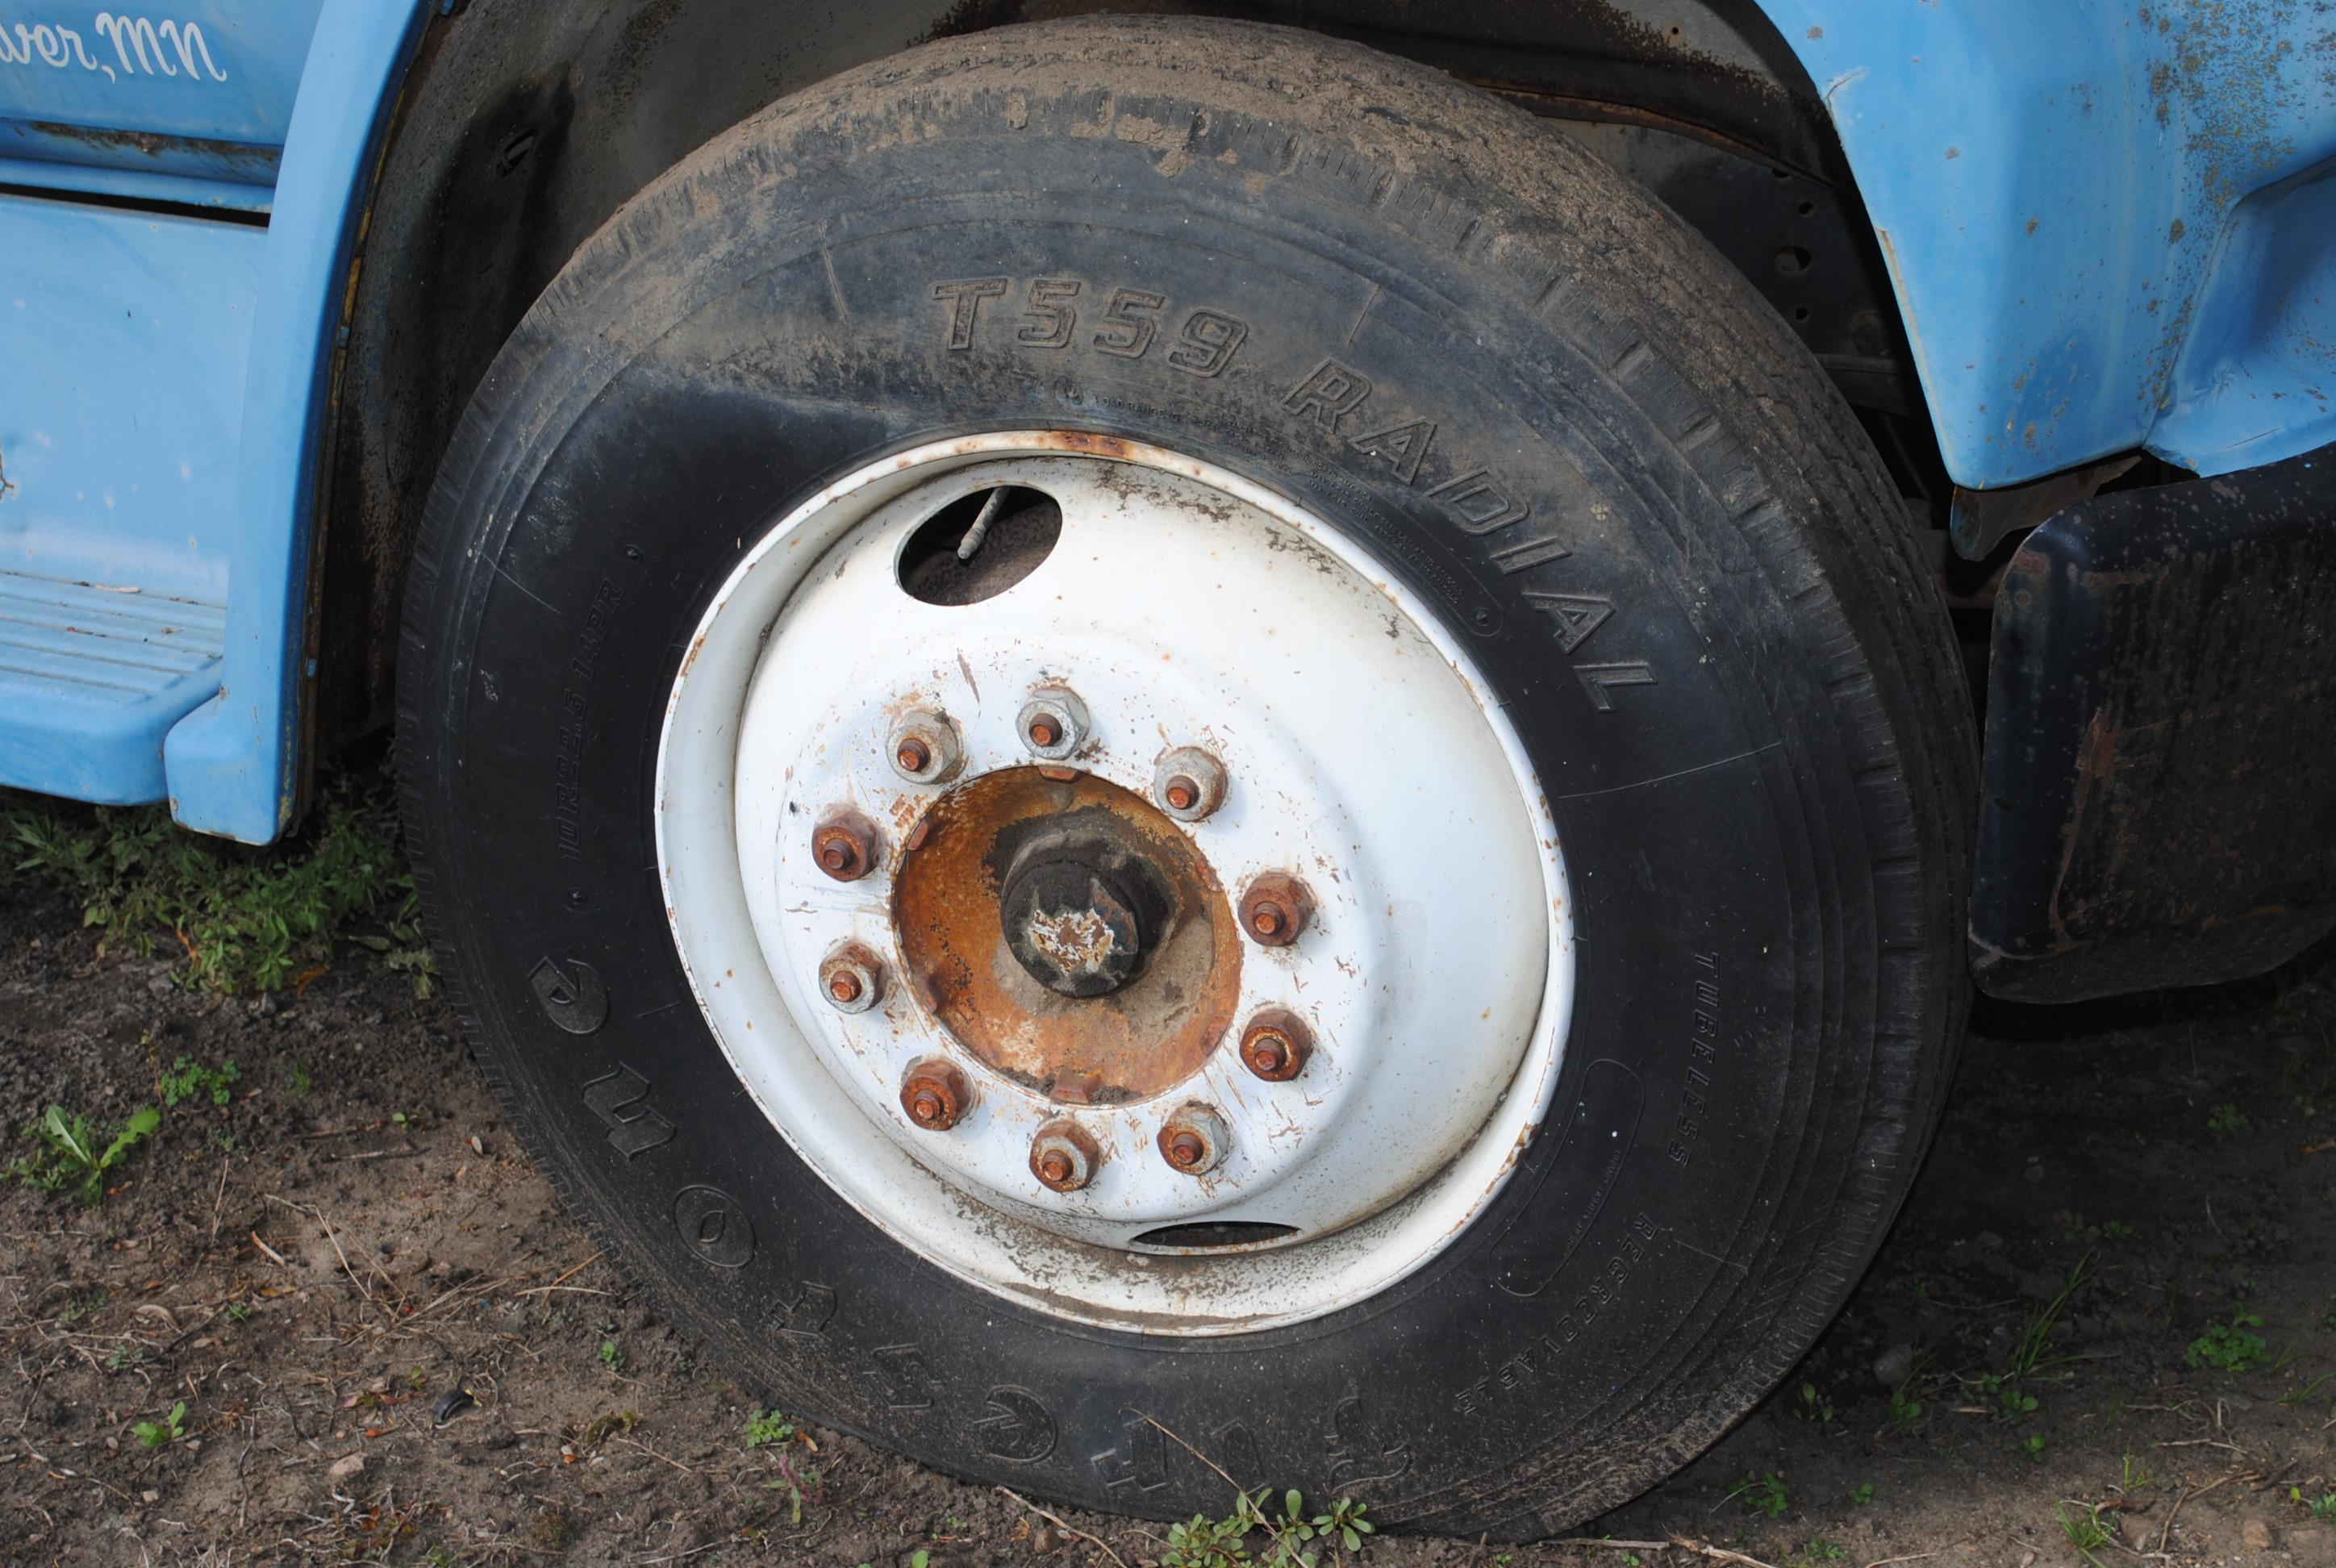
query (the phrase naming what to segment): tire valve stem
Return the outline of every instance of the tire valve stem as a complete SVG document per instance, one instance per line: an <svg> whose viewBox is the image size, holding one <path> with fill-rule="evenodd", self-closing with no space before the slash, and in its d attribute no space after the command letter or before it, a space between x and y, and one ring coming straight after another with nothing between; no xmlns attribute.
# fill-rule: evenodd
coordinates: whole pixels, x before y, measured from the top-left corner
<svg viewBox="0 0 2336 1568"><path fill-rule="evenodd" d="M956 555L959 562L969 561L981 546L993 521L1007 493L1007 487L1000 486L992 490L975 521L957 547Z"/></svg>

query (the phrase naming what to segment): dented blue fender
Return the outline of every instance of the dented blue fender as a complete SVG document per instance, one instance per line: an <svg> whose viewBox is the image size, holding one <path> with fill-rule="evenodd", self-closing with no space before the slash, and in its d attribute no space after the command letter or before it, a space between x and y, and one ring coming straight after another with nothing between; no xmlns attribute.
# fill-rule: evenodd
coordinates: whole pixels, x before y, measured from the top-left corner
<svg viewBox="0 0 2336 1568"><path fill-rule="evenodd" d="M1951 476L1971 489L2010 485L2136 448L2209 476L2291 457L2336 438L2336 14L2308 0L1763 0L1829 108L1887 263Z"/></svg>
<svg viewBox="0 0 2336 1568"><path fill-rule="evenodd" d="M168 798L186 825L259 843L284 831L299 798L310 571L336 336L382 131L433 0L160 0L152 12L111 13L79 0L0 0L0 783L112 802ZM1950 474L1967 488L2005 487L2138 448L2210 476L2289 457L2336 438L2336 21L2317 0L1758 0L1803 63L1832 115L1889 268Z"/></svg>

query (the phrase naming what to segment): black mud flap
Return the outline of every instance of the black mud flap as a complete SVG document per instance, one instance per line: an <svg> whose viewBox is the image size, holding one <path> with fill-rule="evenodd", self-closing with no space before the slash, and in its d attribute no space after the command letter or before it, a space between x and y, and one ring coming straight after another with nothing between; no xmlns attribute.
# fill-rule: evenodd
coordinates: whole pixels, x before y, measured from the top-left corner
<svg viewBox="0 0 2336 1568"><path fill-rule="evenodd" d="M2247 977L2275 967L2336 926L2336 445L2284 462L2211 480L2099 496L2062 511L2030 535L2015 558L1995 609L1980 850L1971 932L1971 968L1980 989L2000 998L2054 1002Z"/></svg>

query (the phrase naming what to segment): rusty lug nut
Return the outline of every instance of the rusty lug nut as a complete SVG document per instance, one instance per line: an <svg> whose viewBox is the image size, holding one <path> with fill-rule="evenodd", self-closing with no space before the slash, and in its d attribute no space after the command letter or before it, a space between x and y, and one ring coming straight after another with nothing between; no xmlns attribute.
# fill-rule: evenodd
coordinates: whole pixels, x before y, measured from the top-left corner
<svg viewBox="0 0 2336 1568"><path fill-rule="evenodd" d="M894 771L910 783L923 784L943 784L955 775L962 764L962 751L955 724L941 713L920 710L910 713L892 727L887 747Z"/></svg>
<svg viewBox="0 0 2336 1568"><path fill-rule="evenodd" d="M911 1121L926 1131L946 1131L960 1121L970 1103L970 1088L961 1071L952 1064L940 1059L926 1059L912 1066L903 1079L900 1102Z"/></svg>
<svg viewBox="0 0 2336 1568"><path fill-rule="evenodd" d="M1028 750L1039 757L1057 761L1074 755L1087 740L1091 726L1086 707L1075 693L1062 686L1045 686L1035 689L1017 715L1017 727Z"/></svg>
<svg viewBox="0 0 2336 1568"><path fill-rule="evenodd" d="M1222 1116L1213 1107L1195 1102L1185 1105L1164 1124L1155 1138L1160 1152L1172 1168L1192 1177L1202 1175L1221 1165L1228 1148L1229 1134Z"/></svg>
<svg viewBox="0 0 2336 1568"><path fill-rule="evenodd" d="M1243 930L1254 940L1266 947L1284 947L1294 943L1310 919L1314 907L1310 893L1300 881L1286 872L1266 872L1253 880L1241 898L1238 913Z"/></svg>
<svg viewBox="0 0 2336 1568"><path fill-rule="evenodd" d="M821 964L819 974L821 989L834 1009L849 1014L868 1011L881 1000L884 989L884 969L881 960L867 949L856 943L845 943L831 950Z"/></svg>
<svg viewBox="0 0 2336 1568"><path fill-rule="evenodd" d="M1166 813L1183 822L1197 822L1213 813L1223 802L1227 785L1226 771L1213 755L1197 747L1181 746L1164 753L1154 766L1153 794Z"/></svg>
<svg viewBox="0 0 2336 1568"><path fill-rule="evenodd" d="M1034 1136L1029 1161L1031 1172L1043 1184L1058 1193L1080 1191L1091 1183L1101 1160L1095 1139L1076 1123L1064 1118L1044 1125Z"/></svg>
<svg viewBox="0 0 2336 1568"><path fill-rule="evenodd" d="M1313 1047L1311 1032L1302 1020L1286 1010L1272 1008L1258 1013L1244 1028L1240 1042L1240 1057L1251 1072L1260 1079L1280 1082L1294 1079L1303 1071Z"/></svg>
<svg viewBox="0 0 2336 1568"><path fill-rule="evenodd" d="M825 873L840 881L854 881L867 875L876 865L879 851L876 833L866 822L851 813L840 813L832 815L814 830L813 841L813 860Z"/></svg>

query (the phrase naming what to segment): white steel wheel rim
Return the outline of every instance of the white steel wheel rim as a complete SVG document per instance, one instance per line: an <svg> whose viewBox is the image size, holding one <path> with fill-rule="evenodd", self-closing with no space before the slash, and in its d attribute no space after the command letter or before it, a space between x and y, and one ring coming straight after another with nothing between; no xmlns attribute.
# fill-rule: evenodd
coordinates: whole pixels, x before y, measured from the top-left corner
<svg viewBox="0 0 2336 1568"><path fill-rule="evenodd" d="M843 478L786 515L755 543L706 610L672 690L657 759L656 836L670 925L696 1000L735 1072L796 1154L873 1225L957 1277L1057 1318L1158 1335L1220 1335L1306 1320L1370 1297L1421 1268L1466 1229L1504 1184L1552 1097L1570 1015L1574 957L1569 900L1555 827L1521 744L1464 650L1410 593L1304 509L1218 468L1143 444L1043 431L972 436L912 450ZM1290 948L1241 941L1232 1027L1195 1073L1160 1093L1108 1105L1066 1105L966 1053L904 976L891 895L907 841L940 795L989 774L1052 761L1153 799L1157 760L1175 745L1205 746L1230 776L1222 805L1185 830L1231 901L1260 872L1297 872L1317 911ZM975 605L928 605L902 589L896 563L914 530L950 501L1007 483L1042 492L1062 508L1060 538L1031 574ZM888 735L909 709L944 711L959 730L963 760L946 784L910 784L891 767ZM1297 1011L1319 1043L1296 1080L1266 1082L1243 1066L1234 1046L1243 1022L1269 1007ZM1034 688L1058 684L1077 692L1092 728L1072 759L1034 757L1017 717ZM1153 1144L1163 1118L1193 1103L1216 1111L1227 1134L1223 1163L1202 1179L1172 1168ZM964 1073L971 1106L947 1132L919 1127L898 1097L911 1063L947 1057ZM1067 1117L1102 1146L1091 1184L1055 1193L1031 1173L1032 1135ZM839 882L813 861L812 826L841 808L876 826L875 872ZM890 977L876 1005L846 1012L821 989L822 957L850 942L874 955ZM1138 1239L1169 1226L1194 1226L1290 1228L1270 1241L1197 1249Z"/></svg>

